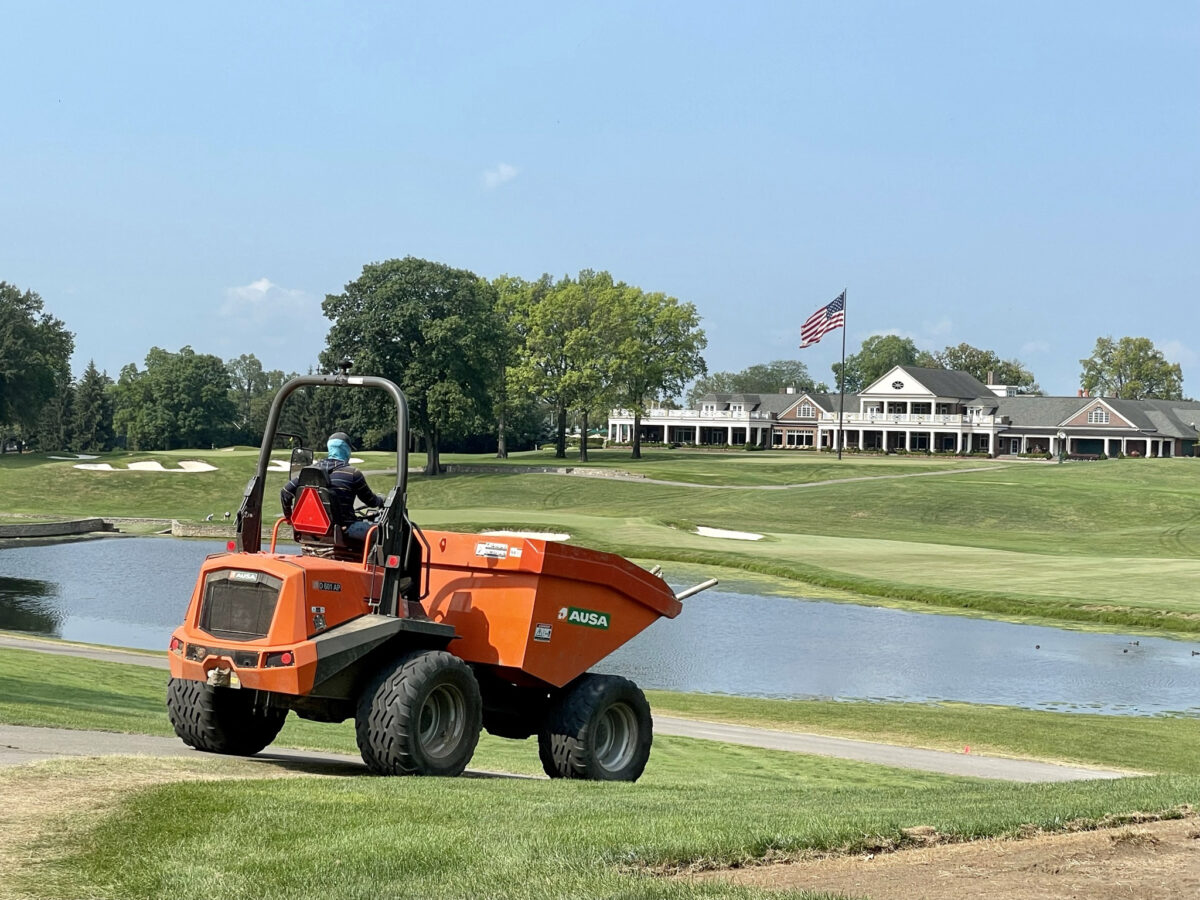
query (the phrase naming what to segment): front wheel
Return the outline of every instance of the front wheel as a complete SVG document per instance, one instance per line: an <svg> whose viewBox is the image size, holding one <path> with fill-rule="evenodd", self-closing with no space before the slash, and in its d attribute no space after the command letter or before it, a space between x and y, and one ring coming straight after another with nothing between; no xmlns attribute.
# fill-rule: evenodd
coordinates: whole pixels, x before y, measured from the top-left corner
<svg viewBox="0 0 1200 900"><path fill-rule="evenodd" d="M166 704L170 721L177 735L189 746L202 751L236 755L252 755L258 753L273 741L283 726L288 711L286 707L255 705L256 695L253 691L211 686L199 681L171 678L168 684Z"/></svg>
<svg viewBox="0 0 1200 900"><path fill-rule="evenodd" d="M478 685L469 667L460 659L445 651L416 651L400 657L383 669L359 698L356 719L356 738L363 760L374 773L388 775L413 775L457 776L463 772L473 755L481 730L482 704Z"/></svg>
<svg viewBox="0 0 1200 900"><path fill-rule="evenodd" d="M570 686L548 714L539 733L539 753L545 773L551 777L613 781L637 781L647 764L652 741L652 722L649 705L640 689L630 680L617 676L586 674Z"/></svg>

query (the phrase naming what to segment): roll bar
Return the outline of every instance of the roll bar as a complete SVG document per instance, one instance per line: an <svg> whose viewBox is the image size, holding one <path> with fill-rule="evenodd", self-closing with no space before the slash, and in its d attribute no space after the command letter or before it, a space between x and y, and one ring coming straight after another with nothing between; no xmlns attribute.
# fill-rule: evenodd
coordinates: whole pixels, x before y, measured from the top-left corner
<svg viewBox="0 0 1200 900"><path fill-rule="evenodd" d="M257 552L261 551L262 503L266 475L284 401L296 390L304 386L363 387L381 389L388 393L396 403L397 417L396 427L397 441L397 478L395 486L388 496L380 522L382 545L387 546L389 536L403 537L400 525L406 521L408 465L408 405L404 393L391 381L380 377L351 375L344 371L337 374L299 376L286 382L277 393L270 408L255 474L246 487L237 518L237 546L240 551Z"/></svg>

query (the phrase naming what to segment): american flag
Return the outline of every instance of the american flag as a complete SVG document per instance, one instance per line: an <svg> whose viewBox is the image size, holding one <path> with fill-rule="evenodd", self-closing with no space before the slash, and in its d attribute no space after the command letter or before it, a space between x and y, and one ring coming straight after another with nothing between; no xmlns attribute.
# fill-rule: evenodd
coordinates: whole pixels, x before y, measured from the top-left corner
<svg viewBox="0 0 1200 900"><path fill-rule="evenodd" d="M802 342L800 346L801 349L817 343L828 332L844 325L846 292L844 290L835 300L819 309L806 320L801 329Z"/></svg>

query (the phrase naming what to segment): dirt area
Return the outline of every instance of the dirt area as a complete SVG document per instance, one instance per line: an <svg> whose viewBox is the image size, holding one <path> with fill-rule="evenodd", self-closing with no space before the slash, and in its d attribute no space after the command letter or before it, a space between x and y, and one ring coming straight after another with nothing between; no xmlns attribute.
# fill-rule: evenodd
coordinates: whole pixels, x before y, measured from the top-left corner
<svg viewBox="0 0 1200 900"><path fill-rule="evenodd" d="M894 898L933 900L1045 900L1076 897L1080 900L1143 900L1200 896L1200 818L1191 813L1182 819L1146 822L1088 831L956 844L942 844L875 855L831 858L703 873L684 877L722 880L762 889L801 889L883 900ZM915 828L909 833L919 838L924 831ZM928 830L929 839L936 842L936 835Z"/></svg>

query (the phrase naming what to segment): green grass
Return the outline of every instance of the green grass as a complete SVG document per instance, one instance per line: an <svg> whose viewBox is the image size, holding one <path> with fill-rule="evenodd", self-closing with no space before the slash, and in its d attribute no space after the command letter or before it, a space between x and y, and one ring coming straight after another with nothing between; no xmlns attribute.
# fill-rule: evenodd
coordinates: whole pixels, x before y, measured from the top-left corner
<svg viewBox="0 0 1200 900"><path fill-rule="evenodd" d="M48 861L20 870L16 886L32 897L87 896L119 898L172 897L601 897L670 898L759 896L743 888L662 880L656 873L829 850L856 852L904 845L904 828L927 824L954 840L1013 833L1030 826L1052 830L1073 823L1097 823L1141 812L1174 816L1182 805L1200 803L1200 779L1192 775L1199 723L1188 720L1122 718L951 706L762 701L655 693L651 699L658 711L893 739L928 745L954 745L966 735L981 747L991 742L1015 754L1058 757L1172 774L1108 781L1023 785L943 776L660 735L645 775L636 785L485 779L383 779L366 776L208 782L191 779L136 791L67 843L53 826L39 839ZM0 722L166 733L162 670L0 649ZM512 771L536 770L534 743L484 738L472 767ZM350 729L291 719L279 743L354 752ZM0 790L21 777L19 769L0 773Z"/></svg>
<svg viewBox="0 0 1200 900"><path fill-rule="evenodd" d="M515 465L562 465L548 451L517 454L503 462L487 456L447 456L447 462L490 465L493 473L411 478L410 502L416 522L427 528L474 530L502 527L527 527L568 532L573 541L649 560L740 570L780 579L780 592L807 595L822 592L1013 619L1182 634L1200 634L1200 508L1197 504L1200 463L1190 459L1124 460L1062 465L928 457L849 457L840 463L828 454L772 452L705 453L650 450L641 461L629 460L627 451L595 451L590 467L620 469L689 485L511 472ZM11 513L154 516L195 521L236 508L258 455L252 450L105 455L118 468L135 459L158 459L169 467L182 459L201 459L219 467L217 472L190 474L84 471L34 455L0 457L0 507ZM715 539L691 533L698 524L764 534L758 543ZM384 469L394 461L392 454L365 453L363 469ZM285 476L273 473L267 482L266 516L275 514L274 494ZM372 475L378 490L387 487L388 475ZM834 477L865 480L820 483Z"/></svg>

